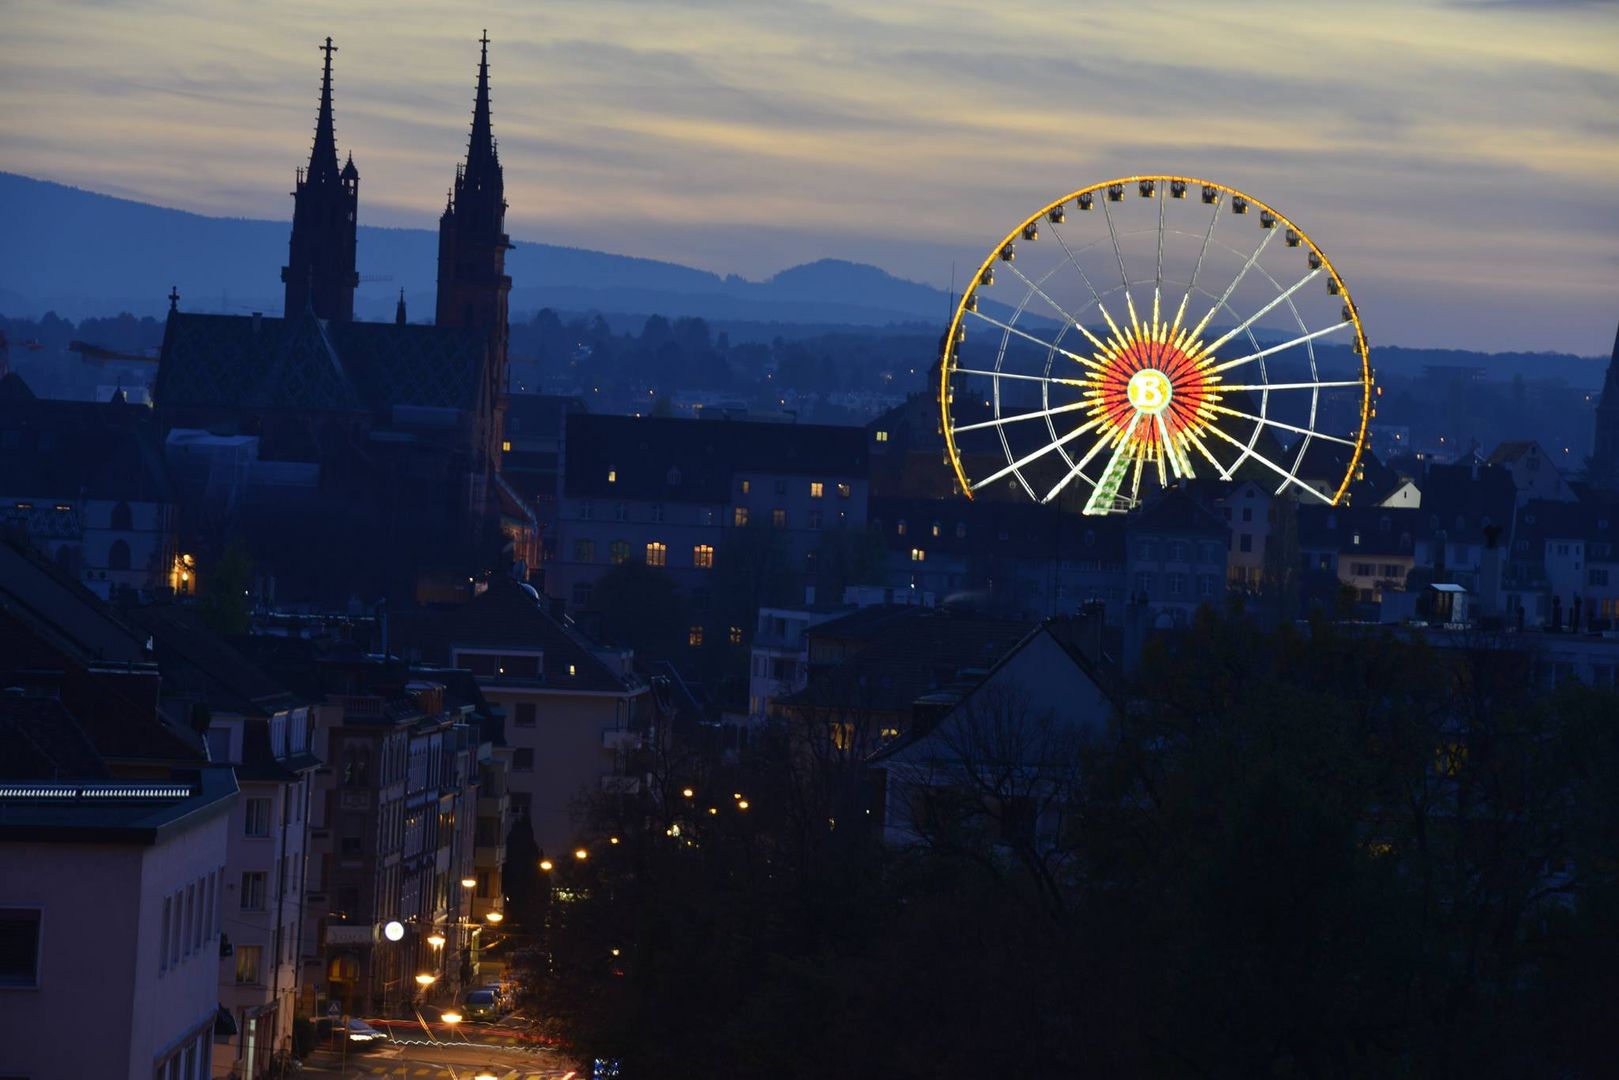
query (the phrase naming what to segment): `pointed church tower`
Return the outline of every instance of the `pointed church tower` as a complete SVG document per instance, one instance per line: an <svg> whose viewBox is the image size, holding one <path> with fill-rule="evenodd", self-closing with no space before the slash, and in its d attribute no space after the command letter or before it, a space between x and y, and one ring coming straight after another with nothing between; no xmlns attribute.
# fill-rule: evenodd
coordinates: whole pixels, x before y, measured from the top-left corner
<svg viewBox="0 0 1619 1080"><path fill-rule="evenodd" d="M499 470L507 373L508 297L512 281L505 273L504 256L512 246L504 230L505 203L502 170L491 126L487 47L489 43L486 30L481 39L481 53L469 145L465 162L459 166L440 226L436 324L443 326L462 326L482 332L489 345L486 392L489 410L482 448L489 470Z"/></svg>
<svg viewBox="0 0 1619 1080"><path fill-rule="evenodd" d="M1616 333L1615 345L1596 413L1594 444L1587 479L1593 489L1619 493L1619 333Z"/></svg>
<svg viewBox="0 0 1619 1080"><path fill-rule="evenodd" d="M353 321L353 294L359 280L356 271L356 248L358 172L350 156L346 165L339 171L333 119L332 92L332 41L329 36L322 47L325 57L319 112L309 165L297 171L294 215L288 264L281 271L285 289L285 317L292 320L301 314L306 306L312 307L317 317L336 321Z"/></svg>

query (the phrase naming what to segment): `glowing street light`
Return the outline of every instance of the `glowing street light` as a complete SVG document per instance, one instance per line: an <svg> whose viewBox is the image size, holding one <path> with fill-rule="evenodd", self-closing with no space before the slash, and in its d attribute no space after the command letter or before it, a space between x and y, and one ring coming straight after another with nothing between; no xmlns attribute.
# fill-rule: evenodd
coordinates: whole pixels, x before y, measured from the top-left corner
<svg viewBox="0 0 1619 1080"><path fill-rule="evenodd" d="M737 803L739 810L745 811L749 809L749 802L744 799Z"/></svg>
<svg viewBox="0 0 1619 1080"><path fill-rule="evenodd" d="M451 1010L441 1013L441 1018L444 1023L451 1024L456 1024L462 1021L463 1017L460 1013Z"/></svg>
<svg viewBox="0 0 1619 1080"><path fill-rule="evenodd" d="M589 858L589 854L586 848L577 848L574 853L575 860L583 861Z"/></svg>
<svg viewBox="0 0 1619 1080"><path fill-rule="evenodd" d="M498 911L490 911L484 916L488 922L497 924L503 920L504 916L502 912Z"/></svg>
<svg viewBox="0 0 1619 1080"><path fill-rule="evenodd" d="M549 872L555 867L552 861L548 859L542 859L539 863L539 867L540 871Z"/></svg>
<svg viewBox="0 0 1619 1080"><path fill-rule="evenodd" d="M436 976L428 973L420 973L415 976L415 980L421 987L425 988L433 984L436 980Z"/></svg>
<svg viewBox="0 0 1619 1080"><path fill-rule="evenodd" d="M460 885L464 888L470 889L475 887L477 883L475 878L471 877L466 877L461 879Z"/></svg>
<svg viewBox="0 0 1619 1080"><path fill-rule="evenodd" d="M689 799L693 798L695 793L693 788L687 787L682 789L682 793L683 797Z"/></svg>
<svg viewBox="0 0 1619 1080"><path fill-rule="evenodd" d="M499 1080L499 1077L491 1070L486 1068L475 1075L474 1080Z"/></svg>
<svg viewBox="0 0 1619 1080"><path fill-rule="evenodd" d="M427 937L428 944L435 948L441 948L446 944L446 939L442 934L434 933Z"/></svg>
<svg viewBox="0 0 1619 1080"><path fill-rule="evenodd" d="M404 937L405 929L401 922L394 920L385 924L383 928L383 934L389 941L398 942Z"/></svg>

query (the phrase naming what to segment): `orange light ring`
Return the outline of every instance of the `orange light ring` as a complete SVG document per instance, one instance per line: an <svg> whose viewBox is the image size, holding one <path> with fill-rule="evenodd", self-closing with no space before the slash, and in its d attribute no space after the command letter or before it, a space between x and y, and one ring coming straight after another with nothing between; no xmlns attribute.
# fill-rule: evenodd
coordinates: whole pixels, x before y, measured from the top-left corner
<svg viewBox="0 0 1619 1080"><path fill-rule="evenodd" d="M1355 349L1361 359L1362 400L1360 422L1348 467L1330 503L1339 504L1355 474L1364 449L1372 409L1373 378L1369 360L1369 348L1356 306L1346 284L1328 256L1300 226L1273 206L1228 185L1194 177L1165 175L1116 178L1078 189L1044 206L1015 226L978 266L958 301L947 330L940 381L939 406L947 453L963 494L971 500L974 496L955 443L950 417L951 379L957 360L957 338L967 313L967 302L975 294L984 275L1007 246L1022 239L1024 229L1081 196L1115 187L1150 182L1155 185L1178 182L1216 189L1229 196L1239 197L1260 210L1274 215L1278 226L1292 229L1322 263L1337 286L1354 327Z"/></svg>

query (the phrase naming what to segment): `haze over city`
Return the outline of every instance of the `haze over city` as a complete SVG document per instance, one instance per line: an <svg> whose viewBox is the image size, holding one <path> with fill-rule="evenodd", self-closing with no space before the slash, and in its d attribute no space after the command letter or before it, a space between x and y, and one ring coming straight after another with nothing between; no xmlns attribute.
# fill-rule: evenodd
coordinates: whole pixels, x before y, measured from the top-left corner
<svg viewBox="0 0 1619 1080"><path fill-rule="evenodd" d="M824 256L866 262L942 288L1025 214L1062 192L1117 175L1169 171L1224 180L1269 200L1309 228L1354 283L1373 343L1604 354L1619 280L1619 215L1610 193L1618 170L1619 18L1609 3L1248 4L1236 9L1185 4L658 4L627 2L473 5L450 13L428 4L22 3L8 5L0 51L0 169L201 213L278 220L287 213L291 166L308 146L322 35L336 39L337 137L364 175L363 225L429 226L443 205L446 169L463 142L472 46L487 25L514 237L650 257L756 278Z"/></svg>

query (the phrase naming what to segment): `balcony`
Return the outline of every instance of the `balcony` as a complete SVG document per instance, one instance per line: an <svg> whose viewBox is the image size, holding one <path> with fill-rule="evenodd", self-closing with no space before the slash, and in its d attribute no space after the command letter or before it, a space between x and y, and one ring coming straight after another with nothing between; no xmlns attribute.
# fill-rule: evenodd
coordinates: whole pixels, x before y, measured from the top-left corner
<svg viewBox="0 0 1619 1080"><path fill-rule="evenodd" d="M498 868L505 863L507 851L505 842L491 845L479 845L474 847L474 865L479 868Z"/></svg>
<svg viewBox="0 0 1619 1080"><path fill-rule="evenodd" d="M510 800L507 794L503 793L495 796L480 796L477 800L477 816L502 820L507 814L509 808Z"/></svg>
<svg viewBox="0 0 1619 1080"><path fill-rule="evenodd" d="M632 730L614 729L603 731L602 736L602 745L604 750L631 752L641 749L644 740L642 733Z"/></svg>
<svg viewBox="0 0 1619 1080"><path fill-rule="evenodd" d="M605 775L600 778L600 786L603 793L616 794L634 794L640 792L642 785L641 778L633 776Z"/></svg>

